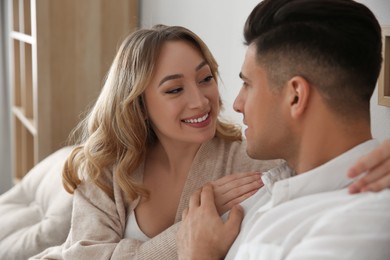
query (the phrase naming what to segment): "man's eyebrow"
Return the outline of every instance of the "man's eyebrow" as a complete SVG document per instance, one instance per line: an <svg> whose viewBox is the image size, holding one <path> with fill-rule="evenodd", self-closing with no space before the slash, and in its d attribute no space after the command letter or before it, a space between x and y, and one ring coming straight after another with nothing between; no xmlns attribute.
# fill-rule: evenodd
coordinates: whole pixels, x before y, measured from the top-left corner
<svg viewBox="0 0 390 260"><path fill-rule="evenodd" d="M248 78L246 76L245 77L241 71L239 74L239 77L243 80L248 80Z"/></svg>
<svg viewBox="0 0 390 260"><path fill-rule="evenodd" d="M160 86L167 81L176 79L184 77L184 75L182 74L171 74L173 75L168 75L163 78L160 82L158 86ZM207 62L206 61L202 61L197 67L196 65L195 71L199 71L200 69L206 65L207 65Z"/></svg>

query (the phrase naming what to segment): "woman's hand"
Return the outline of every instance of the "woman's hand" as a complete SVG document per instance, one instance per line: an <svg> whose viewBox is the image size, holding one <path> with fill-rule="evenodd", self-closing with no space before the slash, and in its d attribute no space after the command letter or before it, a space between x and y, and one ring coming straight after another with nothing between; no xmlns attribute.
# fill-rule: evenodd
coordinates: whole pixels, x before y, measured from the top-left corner
<svg viewBox="0 0 390 260"><path fill-rule="evenodd" d="M380 191L387 188L390 188L390 139L386 139L379 147L368 154L362 157L349 169L348 173L348 177L353 178L362 174L366 172L366 175L359 179L348 187L351 194L368 191Z"/></svg>
<svg viewBox="0 0 390 260"><path fill-rule="evenodd" d="M257 192L257 190L263 186L261 178L261 174L258 172L248 172L244 173L237 173L226 176L212 182L211 183L213 187L215 200L215 204L218 212L221 215L230 210L233 206L238 204L252 195Z"/></svg>
<svg viewBox="0 0 390 260"><path fill-rule="evenodd" d="M243 210L239 205L232 208L226 221L222 220L216 208L214 198L215 193L211 184L206 184L192 195L189 202L189 207L183 211L181 224L177 233L176 240L178 259L223 259L237 236L239 232L241 222L244 216Z"/></svg>

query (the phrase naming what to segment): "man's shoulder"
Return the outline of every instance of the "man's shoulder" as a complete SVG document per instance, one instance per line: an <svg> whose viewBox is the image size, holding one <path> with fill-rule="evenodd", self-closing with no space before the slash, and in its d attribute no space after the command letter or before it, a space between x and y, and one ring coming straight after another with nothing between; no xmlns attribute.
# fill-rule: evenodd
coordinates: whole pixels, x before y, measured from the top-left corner
<svg viewBox="0 0 390 260"><path fill-rule="evenodd" d="M390 190L382 190L384 191L373 193L375 192L368 192L352 195L348 194L344 194L345 199L343 204L325 211L315 223L311 231L313 233L339 232L343 233L347 232L356 233L373 233L377 232L380 233L383 231L390 232Z"/></svg>
<svg viewBox="0 0 390 260"><path fill-rule="evenodd" d="M347 189L338 190L319 194L317 194L319 199L326 201L324 204L326 209L321 213L321 218L325 219L332 216L337 217L344 216L342 215L348 216L348 214L367 214L370 212L372 212L388 210L388 214L390 217L390 190L388 189L378 192L365 192L357 194L349 194Z"/></svg>
<svg viewBox="0 0 390 260"><path fill-rule="evenodd" d="M330 254L329 259L370 259L374 253L380 259L387 259L382 256L390 255L390 247L388 247L390 240L390 191L386 190L378 193L363 193L355 195L349 195L347 189L341 189L304 196L291 200L266 211L259 208L253 216L255 223L247 224L246 234L236 246L245 245L238 250L242 252L248 252L257 257L261 255L278 254L297 259L317 259Z"/></svg>
<svg viewBox="0 0 390 260"><path fill-rule="evenodd" d="M389 244L390 240L390 191L386 190L378 193L364 193L356 195L350 195L345 192L339 196L341 203L334 207L330 207L319 214L313 214L312 218L308 216L307 226L290 233L289 236L294 236L294 234L301 234L301 236L297 235L296 243L290 247L285 247L286 252L291 258L302 259L315 259L326 254L330 254L329 259L388 259L390 252Z"/></svg>
<svg viewBox="0 0 390 260"><path fill-rule="evenodd" d="M365 192L357 194L345 194L344 196L348 199L345 204L336 210L336 212L340 211L341 212L351 212L365 210L390 209L390 192L389 188L379 192ZM390 210L389 213L390 215Z"/></svg>

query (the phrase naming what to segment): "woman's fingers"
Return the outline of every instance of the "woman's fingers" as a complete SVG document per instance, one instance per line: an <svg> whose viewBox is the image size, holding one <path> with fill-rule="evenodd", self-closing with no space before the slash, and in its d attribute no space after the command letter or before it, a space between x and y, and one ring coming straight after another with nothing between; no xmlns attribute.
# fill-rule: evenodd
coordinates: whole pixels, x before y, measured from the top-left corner
<svg viewBox="0 0 390 260"><path fill-rule="evenodd" d="M245 183L250 182L247 180L254 180L261 177L261 173L257 172L244 172L240 173L234 173L220 178L212 182L211 182L214 188L218 187L222 187L237 186L233 183L241 182Z"/></svg>
<svg viewBox="0 0 390 260"><path fill-rule="evenodd" d="M261 179L256 179L244 184L241 184L237 183L237 186L230 186L229 190L225 191L223 194L224 202L225 204L235 199L253 191L256 191L263 186Z"/></svg>
<svg viewBox="0 0 390 260"><path fill-rule="evenodd" d="M219 211L221 215L230 210L235 206L237 205L251 196L256 193L258 189L257 189L250 192L248 192L238 197L236 197L233 199L225 203L220 205Z"/></svg>
<svg viewBox="0 0 390 260"><path fill-rule="evenodd" d="M368 191L372 191L377 192L390 187L390 175L386 175L378 181L372 183L362 187L361 191L363 192Z"/></svg>
<svg viewBox="0 0 390 260"><path fill-rule="evenodd" d="M359 179L349 186L349 193L356 193L364 191L379 191L386 188L390 188L390 139L387 139L377 148L366 155L362 157L351 167L347 173L349 177L353 178L366 173L363 177Z"/></svg>
<svg viewBox="0 0 390 260"><path fill-rule="evenodd" d="M351 193L355 193L367 191L379 191L388 188L390 188L390 160L383 163L371 170L363 177L359 179L349 187L350 194Z"/></svg>
<svg viewBox="0 0 390 260"><path fill-rule="evenodd" d="M231 209L235 205L236 205L252 195L261 187L263 186L261 179L261 173L252 172L250 173L239 173L226 176L212 183L214 188L215 202L219 213L222 214Z"/></svg>
<svg viewBox="0 0 390 260"><path fill-rule="evenodd" d="M374 150L368 154L362 157L350 168L348 172L348 176L352 178L357 176L376 167L386 161L390 159L390 150L388 155L387 152L384 148L380 147L379 148Z"/></svg>
<svg viewBox="0 0 390 260"><path fill-rule="evenodd" d="M220 193L222 194L230 192L233 189L249 184L254 183L254 184L258 183L261 187L262 183L261 178L261 174L257 172L250 172L246 173L238 173L232 174L228 176L223 177L213 182L212 181L213 188L214 186L214 191L216 190Z"/></svg>

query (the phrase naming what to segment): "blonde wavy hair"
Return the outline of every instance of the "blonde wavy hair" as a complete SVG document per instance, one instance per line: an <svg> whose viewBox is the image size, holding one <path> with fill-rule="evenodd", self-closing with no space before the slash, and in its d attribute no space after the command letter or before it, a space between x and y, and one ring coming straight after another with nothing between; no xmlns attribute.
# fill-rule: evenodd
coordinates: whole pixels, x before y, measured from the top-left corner
<svg viewBox="0 0 390 260"><path fill-rule="evenodd" d="M124 193L128 201L134 200L139 196L148 196L148 191L139 183L135 182L132 174L142 163L148 150L157 140L153 130L145 120L146 111L143 100L143 94L152 76L162 45L168 41L187 41L201 51L216 80L218 75L218 65L207 46L198 36L188 29L178 26L157 25L150 29L140 29L129 35L122 43L110 68L102 90L96 102L87 116L76 128L73 132L72 137L77 139L76 146L65 162L62 174L64 187L70 194L74 191L84 178L88 178L113 199L113 186L108 184L108 174L115 174L115 180ZM242 140L241 130L238 126L224 122L219 117L217 121L216 136L231 141Z"/></svg>

